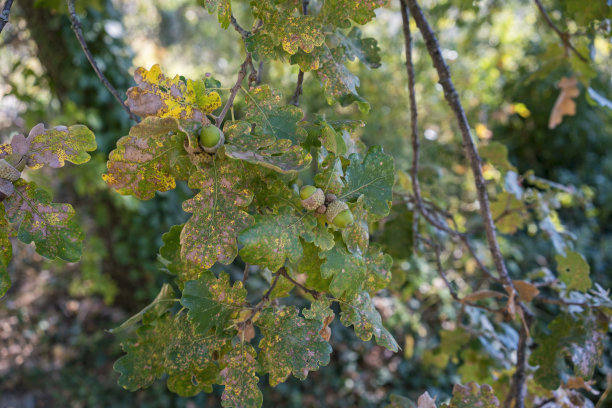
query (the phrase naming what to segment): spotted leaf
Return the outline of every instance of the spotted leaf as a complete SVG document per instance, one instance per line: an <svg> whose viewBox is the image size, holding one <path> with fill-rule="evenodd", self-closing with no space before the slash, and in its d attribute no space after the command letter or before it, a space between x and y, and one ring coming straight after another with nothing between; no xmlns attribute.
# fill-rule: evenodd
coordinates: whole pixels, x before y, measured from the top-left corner
<svg viewBox="0 0 612 408"><path fill-rule="evenodd" d="M127 92L127 104L133 113L143 117L154 116L162 118L169 117L192 120L200 122L207 122L206 114L212 112L221 106L221 100L219 94L214 91L208 92L206 89L205 80L194 81L177 75L172 78L166 77L158 64L152 66L150 70L141 67L136 70L134 76L137 86L129 88Z"/></svg>
<svg viewBox="0 0 612 408"><path fill-rule="evenodd" d="M300 240L300 235L311 230L316 224L314 217L300 213L289 207L279 207L278 213L267 215L256 215L254 225L244 230L239 237L239 243L244 246L240 251L240 255L245 262L266 267L274 272L284 266L286 259L296 262L303 256L303 249Z"/></svg>
<svg viewBox="0 0 612 408"><path fill-rule="evenodd" d="M361 340L368 341L374 335L376 339L376 343L394 352L398 351L399 347L392 335L383 327L381 316L374 306L368 292L362 292L349 303L341 303L341 309L342 311L340 319L343 325L348 326L353 325L356 334Z"/></svg>
<svg viewBox="0 0 612 408"><path fill-rule="evenodd" d="M320 258L327 260L321 267L321 276L326 279L332 278L329 288L330 292L337 298L343 297L349 299L355 296L361 288L366 276L366 265L363 257L359 255L351 254L342 243L338 243L330 250L319 254Z"/></svg>
<svg viewBox="0 0 612 408"><path fill-rule="evenodd" d="M45 129L42 123L33 127L27 139L28 146L26 155L28 166L35 169L47 165L53 168L63 167L66 160L76 164L81 164L86 162L90 159L90 155L86 152L95 150L97 147L94 134L86 126L80 125L75 125L70 127L62 126L58 126L52 129Z"/></svg>
<svg viewBox="0 0 612 408"><path fill-rule="evenodd" d="M189 187L201 190L195 197L183 203L183 210L193 214L183 228L181 235L181 254L184 259L204 269L208 269L216 262L229 265L235 258L237 253L236 237L240 231L252 224L252 218L245 212L244 208L249 205L252 199L252 192L246 188L240 169L235 162L215 155L209 166L202 167L191 175L189 182Z"/></svg>
<svg viewBox="0 0 612 408"><path fill-rule="evenodd" d="M253 347L248 343L236 343L232 350L225 354L221 360L222 369L220 375L222 380L221 382L225 387L221 399L222 407L249 408L260 408L263 401L263 396L257 385L259 380L256 374L257 363L255 358L256 353Z"/></svg>
<svg viewBox="0 0 612 408"><path fill-rule="evenodd" d="M265 310L255 324L260 328L264 336L259 344L259 360L264 372L270 374L270 383L273 387L284 381L291 374L302 380L306 378L309 371L314 370L329 363L329 356L332 350L328 342L323 339L319 333L323 325L320 321L308 320L298 315L297 309L293 307L287 307L279 310L273 309Z"/></svg>
<svg viewBox="0 0 612 408"><path fill-rule="evenodd" d="M216 327L216 335L222 335L232 314L240 310L245 303L245 298L247 293L241 282L237 282L232 286L230 283L228 274L223 271L217 279L212 271L206 271L201 273L198 279L187 282L183 291L181 302L183 306L189 309L188 315L191 320L196 326L198 334L208 334L211 329Z"/></svg>
<svg viewBox="0 0 612 408"><path fill-rule="evenodd" d="M161 192L174 189L176 185L175 179L186 180L191 172L193 167L188 155L184 148L185 134L178 129L178 122L174 119L147 118L137 125L132 127L129 135L121 138L117 143L117 148L110 153L107 165L108 173L102 176L106 182L120 193L125 195L131 194L140 199L147 200L153 198L157 190Z"/></svg>
<svg viewBox="0 0 612 408"><path fill-rule="evenodd" d="M34 242L38 253L50 259L58 258L68 261L74 262L80 259L84 234L78 223L74 219L74 209L68 204L52 203L50 195L45 191L37 187L35 183L30 183L20 180L15 183L15 192L4 201L7 217L10 222L20 224L17 236L19 240L27 244Z"/></svg>

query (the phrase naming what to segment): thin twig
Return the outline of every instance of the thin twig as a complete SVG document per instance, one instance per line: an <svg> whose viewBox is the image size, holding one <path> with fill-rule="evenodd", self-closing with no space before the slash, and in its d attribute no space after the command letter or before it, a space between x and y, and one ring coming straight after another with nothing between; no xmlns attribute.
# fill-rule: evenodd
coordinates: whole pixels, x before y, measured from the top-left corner
<svg viewBox="0 0 612 408"><path fill-rule="evenodd" d="M7 0L4 5L2 12L0 15L0 34L8 22L9 20L10 10L12 6L13 0Z"/></svg>
<svg viewBox="0 0 612 408"><path fill-rule="evenodd" d="M522 324L519 329L519 338L517 350L517 356L516 369L513 375L511 389L504 403L504 408L512 408L512 402L515 401L515 407L524 407L524 403L526 395L526 389L525 384L527 376L526 374L527 364L527 342L529 337L528 328L530 318L526 317L526 324Z"/></svg>
<svg viewBox="0 0 612 408"><path fill-rule="evenodd" d="M249 273L250 265L247 263L246 262L243 274L243 278L242 281L243 283L247 281L249 276Z"/></svg>
<svg viewBox="0 0 612 408"><path fill-rule="evenodd" d="M82 31L81 24L77 16L74 4L74 0L67 0L67 4L70 12L70 16L72 24L72 28L85 55L100 80L107 89L128 114L132 120L138 123L140 120L130 109L122 99L118 92L106 78L97 65L85 41Z"/></svg>
<svg viewBox="0 0 612 408"><path fill-rule="evenodd" d="M227 113L232 106L235 98L247 73L247 69L251 61L252 56L250 52L247 52L244 62L241 65L239 73L236 82L230 91L230 95L226 103L218 117L217 117L215 125L220 128Z"/></svg>
<svg viewBox="0 0 612 408"><path fill-rule="evenodd" d="M420 144L418 132L418 111L416 102L415 87L415 76L412 55L412 39L409 22L408 9L405 0L400 0L402 17L406 59L406 66L408 81L411 120L411 135L413 154L411 173L412 184L415 197L415 207L416 211L413 211L412 230L413 242L417 242L416 238L418 234L419 212L421 212L422 202L419 179L418 180L419 162Z"/></svg>
<svg viewBox="0 0 612 408"><path fill-rule="evenodd" d="M251 34L250 32L241 27L233 15L231 15L230 21L235 30L245 39Z"/></svg>
<svg viewBox="0 0 612 408"><path fill-rule="evenodd" d="M321 295L321 293L315 290L308 288L295 280L287 273L286 269L283 268L281 273L283 277L284 277L296 286L308 293L316 299L318 299Z"/></svg>
<svg viewBox="0 0 612 408"><path fill-rule="evenodd" d="M584 62L588 62L587 58L586 58L574 47L570 41L570 35L561 31L553 22L546 11L540 0L534 0L535 3L546 22L553 30L557 34L564 44L566 48L572 50L578 58Z"/></svg>
<svg viewBox="0 0 612 408"><path fill-rule="evenodd" d="M264 62L262 59L259 63L257 72L257 76L255 84L258 85L260 85L262 81L263 73Z"/></svg>
<svg viewBox="0 0 612 408"><path fill-rule="evenodd" d="M281 269L275 273L274 278L269 289L265 292L262 298L252 310L250 314L242 321L236 324L237 326L242 328L251 322L254 316L263 309L268 301L270 296L272 292L276 286L279 279L282 273Z"/></svg>
<svg viewBox="0 0 612 408"><path fill-rule="evenodd" d="M432 249L433 249L435 255L436 261L436 268L438 274L444 282L448 289L450 293L452 298L457 302L463 305L472 307L480 309L487 311L491 313L504 313L504 309L493 309L489 307L471 302L465 300L460 298L451 284L447 277L442 264L441 259L441 252L440 245L426 238L419 236L418 239Z"/></svg>

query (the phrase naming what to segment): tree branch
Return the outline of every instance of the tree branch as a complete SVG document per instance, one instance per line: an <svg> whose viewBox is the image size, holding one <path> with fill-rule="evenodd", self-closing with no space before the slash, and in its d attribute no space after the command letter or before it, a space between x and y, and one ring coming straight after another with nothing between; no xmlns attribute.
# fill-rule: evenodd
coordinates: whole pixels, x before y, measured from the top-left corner
<svg viewBox="0 0 612 408"><path fill-rule="evenodd" d="M570 35L561 31L553 22L546 11L540 0L534 0L535 3L546 22L560 38L566 48L572 50L578 58L584 62L588 62L587 58L586 58L571 44L570 39Z"/></svg>
<svg viewBox="0 0 612 408"><path fill-rule="evenodd" d="M133 113L122 99L118 92L106 78L97 65L84 39L80 22L77 16L74 4L74 0L67 0L67 4L69 9L72 24L72 28L85 55L98 77L107 89L128 114L132 120L138 123L141 120Z"/></svg>
<svg viewBox="0 0 612 408"><path fill-rule="evenodd" d="M413 212L413 219L412 228L413 242L417 242L419 217L418 216L422 206L422 202L420 186L418 177L419 163L420 145L418 131L418 111L416 102L415 87L415 78L413 61L412 56L412 38L410 28L407 4L405 0L400 0L403 26L403 32L405 45L406 63L405 62L407 73L408 81L411 121L411 135L413 154L411 173L412 184L415 197L415 207L416 211Z"/></svg>
<svg viewBox="0 0 612 408"><path fill-rule="evenodd" d="M9 20L10 10L12 6L13 0L6 0L1 14L0 15L0 34L8 22Z"/></svg>
<svg viewBox="0 0 612 408"><path fill-rule="evenodd" d="M474 175L481 215L483 219L487 240L497 271L504 284L516 291L506 268L505 263L498 244L486 186L481 167L481 160L472 138L471 132L468 121L451 78L449 69L442 55L438 41L416 0L405 0L415 21L425 40L426 47L431 57L433 64L439 75L439 81L444 91L445 97L457 120L462 136L464 149Z"/></svg>
<svg viewBox="0 0 612 408"><path fill-rule="evenodd" d="M244 61L241 65L236 82L230 91L230 95L226 103L218 117L217 117L215 125L220 128L227 113L232 106L235 98L247 73L247 69L251 63L252 55L248 50Z"/></svg>
<svg viewBox="0 0 612 408"><path fill-rule="evenodd" d="M443 89L445 97L457 120L461 132L464 150L471 167L474 178L480 209L489 248L495 264L498 275L509 293L510 300L518 293L506 268L505 262L497 241L496 232L481 166L481 160L473 140L465 112L451 78L449 69L442 55L438 41L434 33L416 0L404 0L407 4L419 30L423 36L427 50L439 77L439 82ZM527 359L527 352L526 347L528 334L527 330L532 317L531 313L522 303L518 302L522 323L519 334L519 342L517 346L517 363L509 400L515 400L515 408L524 408L525 386Z"/></svg>

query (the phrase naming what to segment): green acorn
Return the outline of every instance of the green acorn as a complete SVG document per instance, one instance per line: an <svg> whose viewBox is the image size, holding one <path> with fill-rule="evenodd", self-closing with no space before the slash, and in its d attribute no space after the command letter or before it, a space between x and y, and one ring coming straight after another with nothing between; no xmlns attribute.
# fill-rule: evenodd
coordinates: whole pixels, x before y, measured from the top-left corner
<svg viewBox="0 0 612 408"><path fill-rule="evenodd" d="M10 164L4 159L0 159L0 178L7 180L11 182L17 181L21 176L21 172L14 167Z"/></svg>
<svg viewBox="0 0 612 408"><path fill-rule="evenodd" d="M225 140L223 132L218 128L212 124L208 124L202 128L200 132L199 141L203 148L205 152L210 153L215 153L219 147L223 145Z"/></svg>
<svg viewBox="0 0 612 408"><path fill-rule="evenodd" d="M319 188L309 185L305 185L300 191L300 196L302 199L301 203L304 208L308 210L313 211L323 205L325 199L325 195L323 191Z"/></svg>
<svg viewBox="0 0 612 408"><path fill-rule="evenodd" d="M352 224L354 221L353 215L348 206L345 202L338 200L331 202L327 207L326 216L328 223L332 224L339 228L344 228Z"/></svg>

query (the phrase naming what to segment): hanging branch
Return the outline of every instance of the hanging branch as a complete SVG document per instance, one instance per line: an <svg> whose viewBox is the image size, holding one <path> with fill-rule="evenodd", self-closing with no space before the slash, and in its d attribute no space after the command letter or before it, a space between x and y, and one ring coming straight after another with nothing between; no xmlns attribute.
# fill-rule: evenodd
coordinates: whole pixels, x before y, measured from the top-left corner
<svg viewBox="0 0 612 408"><path fill-rule="evenodd" d="M509 294L509 298L513 299L517 292L507 270L497 239L486 186L482 171L480 157L473 141L468 121L451 78L449 69L442 55L438 41L434 33L416 0L405 0L416 23L425 41L426 47L439 77L439 82L443 88L445 97L457 120L461 133L465 152L474 176L480 209L489 248L491 253L499 276ZM524 408L525 385L527 362L527 341L528 335L527 328L533 316L522 302L518 302L522 324L519 334L516 368L510 393L504 407L509 407L514 399L516 408Z"/></svg>
<svg viewBox="0 0 612 408"><path fill-rule="evenodd" d="M12 6L13 0L6 0L1 14L0 15L0 34L8 22L9 20L10 10Z"/></svg>
<svg viewBox="0 0 612 408"><path fill-rule="evenodd" d="M498 273L504 284L515 290L511 279L506 268L505 263L498 244L486 186L481 167L481 160L472 138L471 131L457 92L451 79L449 69L441 53L440 46L434 33L416 0L405 0L415 21L425 40L426 47L431 57L439 76L439 82L443 88L446 100L457 119L461 134L466 155L470 163L473 174L488 244Z"/></svg>
<svg viewBox="0 0 612 408"><path fill-rule="evenodd" d="M290 102L292 105L299 106L299 98L303 91L304 72L300 68L298 75L296 87L295 91L292 97ZM303 15L307 15L308 13L309 0L302 0L302 11Z"/></svg>
<svg viewBox="0 0 612 408"><path fill-rule="evenodd" d="M77 16L74 4L74 0L67 0L67 4L69 9L72 24L72 28L83 51L86 57L100 80L107 89L128 114L132 120L138 123L140 120L129 108L122 99L118 92L106 78L97 65L85 41L82 31L81 24Z"/></svg>
<svg viewBox="0 0 612 408"><path fill-rule="evenodd" d="M408 9L405 0L400 0L403 26L403 31L405 42L406 66L408 81L411 120L411 136L413 152L413 157L411 171L411 176L414 194L415 194L415 211L413 211L413 221L412 226L413 242L417 242L418 231L419 213L422 207L422 202L419 179L418 178L419 163L420 145L418 131L418 112L415 93L415 80L414 67L412 57L412 40L409 23Z"/></svg>
<svg viewBox="0 0 612 408"><path fill-rule="evenodd" d="M553 22L546 11L540 0L534 0L535 3L546 22L553 30L559 37L562 41L566 49L571 49L578 58L584 62L588 62L587 58L584 57L572 44L570 40L570 35L561 31Z"/></svg>

